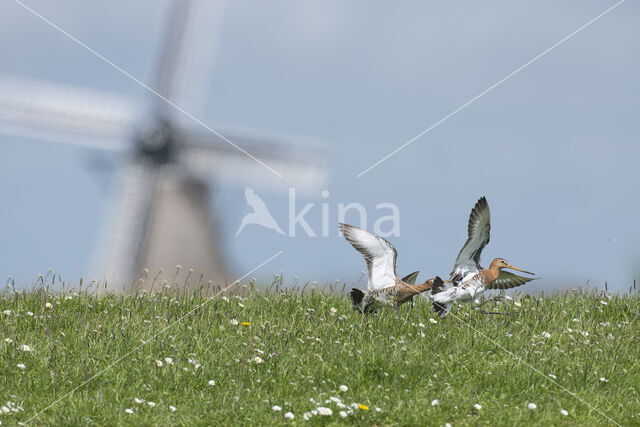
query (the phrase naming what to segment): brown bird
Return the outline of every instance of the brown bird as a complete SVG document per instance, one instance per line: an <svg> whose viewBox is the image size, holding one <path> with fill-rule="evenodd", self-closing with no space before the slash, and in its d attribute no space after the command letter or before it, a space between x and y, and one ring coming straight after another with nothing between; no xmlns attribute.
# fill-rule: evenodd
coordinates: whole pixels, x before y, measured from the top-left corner
<svg viewBox="0 0 640 427"><path fill-rule="evenodd" d="M454 283L452 287L442 291L443 285L435 285L430 296L436 313L442 318L449 312L454 301L471 301L487 289L507 289L522 285L534 279L512 274L501 269L507 268L534 275L535 274L512 266L504 258L495 258L488 269L484 269L479 265L481 252L490 240L490 213L488 204L485 197L481 197L471 212L468 225L468 239L459 253L448 281Z"/></svg>
<svg viewBox="0 0 640 427"><path fill-rule="evenodd" d="M366 293L359 289L354 288L351 292L351 297L354 309L362 313L379 312L382 307L391 306L397 309L403 304L413 300L414 296L431 290L433 286L440 286L443 282L441 278L437 277L418 285L414 284L419 272L414 272L402 279L398 278L396 274L396 266L397 252L393 245L383 238L358 227L340 223L338 228L342 234L356 250L362 254L366 261L368 273L368 289Z"/></svg>

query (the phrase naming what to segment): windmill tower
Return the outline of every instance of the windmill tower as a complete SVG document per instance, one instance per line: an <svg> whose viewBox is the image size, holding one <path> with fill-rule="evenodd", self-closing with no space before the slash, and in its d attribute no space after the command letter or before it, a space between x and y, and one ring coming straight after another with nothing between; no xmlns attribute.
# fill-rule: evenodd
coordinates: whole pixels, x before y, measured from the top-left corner
<svg viewBox="0 0 640 427"><path fill-rule="evenodd" d="M110 150L124 150L127 154L127 160L118 176L116 189L110 203L108 218L92 273L106 280L106 290L112 292L130 292L146 267L151 271L170 270L180 263L186 271L195 270L190 285L197 285L198 276L221 285L231 279L219 240L214 214L209 210L212 181L234 182L243 186L254 182L280 191L294 185L298 191L311 191L320 187L324 179L323 158L310 150L303 151L285 138L241 130L219 132L196 118L203 106L212 73L224 3L205 0L181 0L171 3L165 40L161 46L158 71L154 83L146 88L150 91L150 105L145 109L132 100L94 90L26 80L0 79L0 132L33 136L53 141ZM143 287L152 285L148 280L139 285Z"/></svg>

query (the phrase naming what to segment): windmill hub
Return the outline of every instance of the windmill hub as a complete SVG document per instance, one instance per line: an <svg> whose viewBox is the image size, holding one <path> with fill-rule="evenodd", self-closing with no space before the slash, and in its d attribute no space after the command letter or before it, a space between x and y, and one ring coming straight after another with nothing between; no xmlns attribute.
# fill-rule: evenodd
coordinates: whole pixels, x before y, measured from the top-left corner
<svg viewBox="0 0 640 427"><path fill-rule="evenodd" d="M176 151L177 142L176 135L168 120L161 119L149 122L144 125L136 140L136 150L141 157L147 158L158 164L165 164L171 162Z"/></svg>

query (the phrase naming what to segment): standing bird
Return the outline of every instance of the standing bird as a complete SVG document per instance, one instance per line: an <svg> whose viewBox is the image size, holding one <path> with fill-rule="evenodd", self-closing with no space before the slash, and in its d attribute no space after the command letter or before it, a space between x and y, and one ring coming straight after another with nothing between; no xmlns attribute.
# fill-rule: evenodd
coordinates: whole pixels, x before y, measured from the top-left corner
<svg viewBox="0 0 640 427"><path fill-rule="evenodd" d="M340 223L338 228L342 234L356 250L362 254L366 261L368 272L368 289L366 293L359 289L354 288L351 292L351 297L354 309L366 314L373 312L379 312L383 306L391 306L397 309L406 302L412 300L415 295L431 290L432 286L440 286L444 282L438 277L428 280L422 284L417 285L406 282L415 282L418 272L414 272L402 279L398 278L396 274L396 267L397 251L387 240L363 229L349 225Z"/></svg>
<svg viewBox="0 0 640 427"><path fill-rule="evenodd" d="M488 204L485 197L481 197L471 212L468 225L468 239L460 251L456 260L449 281L454 285L443 291L443 285L436 286L432 289L431 298L435 311L440 317L444 317L449 312L454 301L471 301L487 289L508 289L522 285L534 279L512 274L501 269L507 268L534 275L532 273L512 266L504 258L495 258L488 269L483 268L479 265L481 252L490 241L490 213Z"/></svg>

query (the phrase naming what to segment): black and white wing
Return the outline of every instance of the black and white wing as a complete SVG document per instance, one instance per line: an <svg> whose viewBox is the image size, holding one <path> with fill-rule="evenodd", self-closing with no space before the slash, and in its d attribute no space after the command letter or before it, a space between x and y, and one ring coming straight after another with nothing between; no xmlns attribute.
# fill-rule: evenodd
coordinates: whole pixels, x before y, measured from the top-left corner
<svg viewBox="0 0 640 427"><path fill-rule="evenodd" d="M415 272L409 274L401 279L404 282L411 285L415 285L415 283L419 274L419 271L415 271Z"/></svg>
<svg viewBox="0 0 640 427"><path fill-rule="evenodd" d="M535 278L525 277L521 276L505 271L500 271L498 278L487 286L487 289L508 289L520 286L528 282L537 279Z"/></svg>
<svg viewBox="0 0 640 427"><path fill-rule="evenodd" d="M455 283L459 282L471 273L475 274L480 268L479 262L481 253L485 246L489 243L490 237L490 212L488 204L485 197L481 197L472 210L469 218L468 229L468 239L459 253L450 276L450 280Z"/></svg>
<svg viewBox="0 0 640 427"><path fill-rule="evenodd" d="M368 270L368 290L370 291L382 289L396 285L396 272L395 272L397 253L396 249L385 239L363 229L349 225L340 223L338 228L342 234L356 250L362 254L365 259Z"/></svg>

